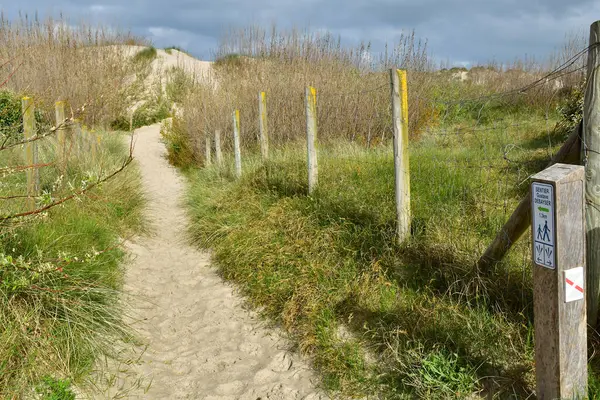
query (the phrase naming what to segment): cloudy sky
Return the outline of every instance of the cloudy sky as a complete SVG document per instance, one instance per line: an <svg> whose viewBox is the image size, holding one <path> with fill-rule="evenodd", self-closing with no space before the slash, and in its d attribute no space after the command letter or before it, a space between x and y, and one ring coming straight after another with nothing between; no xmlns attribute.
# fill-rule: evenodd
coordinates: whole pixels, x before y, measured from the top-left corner
<svg viewBox="0 0 600 400"><path fill-rule="evenodd" d="M177 45L204 59L210 58L219 36L230 26L239 27L251 24L270 24L274 22L281 27L295 26L317 30L328 30L341 37L344 44L352 45L362 41L371 41L375 50L380 50L385 42L394 42L401 33L415 29L417 36L428 40L429 49L436 59L456 65L494 60L506 62L525 55L542 58L563 43L567 34L579 33L587 37L590 23L600 18L600 1L596 0L54 0L0 1L0 7L8 18L15 18L20 11L30 14L37 10L40 15L57 15L61 12L70 19L101 22L127 29L149 38L159 47Z"/></svg>

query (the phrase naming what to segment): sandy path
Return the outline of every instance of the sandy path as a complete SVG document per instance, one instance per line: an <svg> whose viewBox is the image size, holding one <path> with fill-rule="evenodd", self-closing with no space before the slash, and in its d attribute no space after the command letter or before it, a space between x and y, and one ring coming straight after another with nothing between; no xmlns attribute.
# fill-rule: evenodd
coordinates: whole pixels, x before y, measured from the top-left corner
<svg viewBox="0 0 600 400"><path fill-rule="evenodd" d="M153 382L146 394L127 394L128 398L138 397L149 399L322 399L314 387L314 377L306 364L285 350L285 341L275 332L265 329L251 312L243 309L239 297L221 279L209 265L209 256L187 245L182 234L185 230L186 218L180 202L185 183L163 157L165 150L161 142L158 124L136 130L135 156L140 166L144 184L148 197L148 216L155 232L153 236L140 238L129 246L134 258L126 273L125 291L139 299L133 303L134 313L141 318L135 325L148 347L135 371ZM126 381L117 385L127 385Z"/></svg>

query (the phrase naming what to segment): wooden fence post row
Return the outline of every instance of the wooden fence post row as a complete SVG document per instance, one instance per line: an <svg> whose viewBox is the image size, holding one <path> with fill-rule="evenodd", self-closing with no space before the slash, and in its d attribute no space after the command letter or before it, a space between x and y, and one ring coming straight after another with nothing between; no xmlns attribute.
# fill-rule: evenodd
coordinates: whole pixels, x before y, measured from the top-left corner
<svg viewBox="0 0 600 400"><path fill-rule="evenodd" d="M409 165L408 142L408 104L406 71L402 70L390 69L393 127L393 142L395 177L395 194L397 218L397 233L399 242L402 242L410 236L411 213L410 202L410 184Z"/></svg>
<svg viewBox="0 0 600 400"><path fill-rule="evenodd" d="M532 177L530 196L532 240L535 338L536 394L538 399L587 399L587 344L585 258L585 208L584 167L575 165L556 164Z"/></svg>
<svg viewBox="0 0 600 400"><path fill-rule="evenodd" d="M235 168L235 173L238 178L241 177L242 173L241 153L240 146L240 114L237 108L233 113L233 124L234 146Z"/></svg>
<svg viewBox="0 0 600 400"><path fill-rule="evenodd" d="M312 195L318 184L318 170L317 147L317 112L316 106L317 102L316 95L316 89L310 86L306 88L305 98L306 114L307 153L308 167L308 194Z"/></svg>

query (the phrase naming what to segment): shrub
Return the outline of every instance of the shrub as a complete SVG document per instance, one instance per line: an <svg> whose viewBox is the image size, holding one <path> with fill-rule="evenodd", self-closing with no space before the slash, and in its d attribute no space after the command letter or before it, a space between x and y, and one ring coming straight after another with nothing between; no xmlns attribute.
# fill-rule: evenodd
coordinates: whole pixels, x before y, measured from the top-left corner
<svg viewBox="0 0 600 400"><path fill-rule="evenodd" d="M185 168L195 165L196 159L191 147L191 143L183 126L183 121L177 117L173 117L170 122L165 122L161 128L161 135L167 147L167 156L170 163L175 166Z"/></svg>
<svg viewBox="0 0 600 400"><path fill-rule="evenodd" d="M141 50L134 55L133 60L134 63L149 63L156 59L157 55L157 51L155 47L151 46Z"/></svg>
<svg viewBox="0 0 600 400"><path fill-rule="evenodd" d="M169 117L171 105L164 97L160 96L160 97L147 101L134 111L133 118L133 128L137 128L153 124Z"/></svg>
<svg viewBox="0 0 600 400"><path fill-rule="evenodd" d="M175 50L185 54L188 54L189 56L189 52L188 52L182 48L178 46L171 46L164 49L168 54L172 54L172 50Z"/></svg>
<svg viewBox="0 0 600 400"><path fill-rule="evenodd" d="M563 96L557 108L559 114L561 118L558 124L557 128L561 131L567 134L571 132L579 123L583 119L584 97L584 83L579 87L569 88Z"/></svg>
<svg viewBox="0 0 600 400"><path fill-rule="evenodd" d="M41 400L76 400L75 394L71 391L71 385L70 381L66 380L62 380L54 378L48 376L43 378L43 383L36 388L36 392L41 396Z"/></svg>
<svg viewBox="0 0 600 400"><path fill-rule="evenodd" d="M192 89L193 81L189 74L181 68L177 67L174 67L167 72L167 83L165 89L167 97L170 101L177 103L182 103L188 95L189 91Z"/></svg>

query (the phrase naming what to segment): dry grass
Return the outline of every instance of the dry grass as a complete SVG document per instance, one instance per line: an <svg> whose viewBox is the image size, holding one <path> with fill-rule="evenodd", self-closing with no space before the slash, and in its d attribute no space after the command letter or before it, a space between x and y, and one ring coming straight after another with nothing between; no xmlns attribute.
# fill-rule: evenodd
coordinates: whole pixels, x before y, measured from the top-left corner
<svg viewBox="0 0 600 400"><path fill-rule="evenodd" d="M4 87L21 94L35 95L38 107L51 109L57 100L67 100L74 110L86 105L85 122L91 125L106 125L119 116L127 106L127 87L129 75L133 72L131 63L127 62L122 49L118 45L128 43L140 44L141 40L129 35L104 28L81 24L73 26L66 20L33 20L25 16L16 21L10 21L3 17L0 21L0 54L2 81L6 80Z"/></svg>

